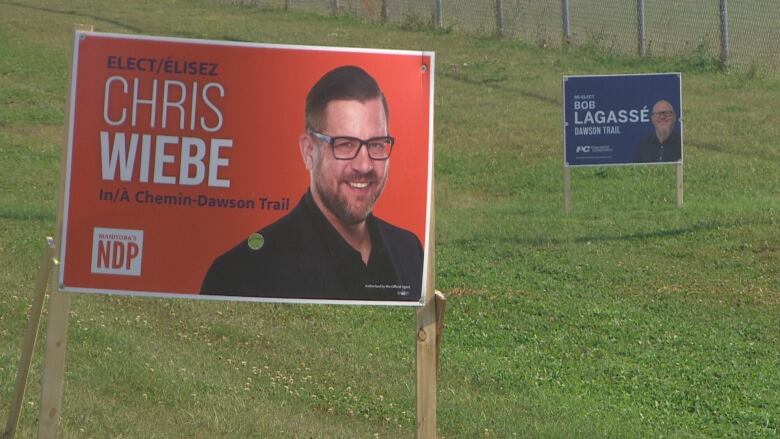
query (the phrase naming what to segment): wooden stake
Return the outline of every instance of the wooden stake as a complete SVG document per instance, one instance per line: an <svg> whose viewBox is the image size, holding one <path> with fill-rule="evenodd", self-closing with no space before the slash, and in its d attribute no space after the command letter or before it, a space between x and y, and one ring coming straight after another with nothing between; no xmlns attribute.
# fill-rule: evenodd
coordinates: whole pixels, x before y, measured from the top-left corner
<svg viewBox="0 0 780 439"><path fill-rule="evenodd" d="M44 359L41 402L39 413L39 420L38 439L45 439L58 437L64 382L66 345L70 297L59 291L59 264L55 262L55 266L51 273L50 281L52 285L49 306L46 347ZM59 258L62 235L68 139L68 131L66 128L62 146L60 165L60 184L58 198L57 222L54 254ZM71 87L73 64L73 56L68 69L67 96L65 114L66 125L70 123ZM75 31L93 31L94 27L90 25L76 24L74 28L74 37L71 41L75 44ZM71 45L71 55L76 48Z"/></svg>
<svg viewBox="0 0 780 439"><path fill-rule="evenodd" d="M417 401L416 411L417 415L416 439L434 439L436 435L436 382L437 378L436 369L436 311L435 307L436 303L431 292L424 306L417 311L417 381L416 385Z"/></svg>
<svg viewBox="0 0 780 439"><path fill-rule="evenodd" d="M435 291L434 212L432 207L430 223L430 237L427 252L428 250L429 263L427 269L427 282L424 306L416 311L416 399L417 403L416 412L416 426L415 439L436 439L436 423L437 355L436 343L437 339L437 321ZM433 195L431 195L431 206L434 206Z"/></svg>
<svg viewBox="0 0 780 439"><path fill-rule="evenodd" d="M65 360L70 296L56 290L59 270L54 268L51 275L51 281L53 285L49 300L46 345L43 373L41 404L40 403L38 439L53 439L58 437L64 382Z"/></svg>
<svg viewBox="0 0 780 439"><path fill-rule="evenodd" d="M679 162L676 166L676 183L677 207L683 207L683 164Z"/></svg>
<svg viewBox="0 0 780 439"><path fill-rule="evenodd" d="M443 293L437 290L435 293L436 308L436 367L438 372L440 362L441 346L441 342L443 334L444 324L444 319L446 308L446 298Z"/></svg>
<svg viewBox="0 0 780 439"><path fill-rule="evenodd" d="M564 211L567 215L571 213L571 171L569 167L564 166L563 171L564 198Z"/></svg>
<svg viewBox="0 0 780 439"><path fill-rule="evenodd" d="M39 271L36 281L33 299L24 339L19 366L17 372L15 387L8 418L3 437L7 439L13 439L17 428L23 402L25 390L39 329L43 306L46 294L46 289L54 260L54 241L52 237L47 237L43 249L39 265Z"/></svg>

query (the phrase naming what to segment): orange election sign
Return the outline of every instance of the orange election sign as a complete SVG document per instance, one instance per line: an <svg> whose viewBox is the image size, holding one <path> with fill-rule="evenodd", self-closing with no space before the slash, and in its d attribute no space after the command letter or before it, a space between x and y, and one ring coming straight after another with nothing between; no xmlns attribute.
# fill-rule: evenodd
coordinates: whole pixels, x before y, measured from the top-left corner
<svg viewBox="0 0 780 439"><path fill-rule="evenodd" d="M392 136L392 158L380 163L366 158L366 173L386 165L387 181L368 217L382 219L371 226L370 258L362 258L368 272L385 251L385 268L398 274L406 269L396 265L413 265L411 280L386 277L377 283L368 276L359 280L368 293L333 292L324 277L304 272L292 273L309 263L270 254L261 267L246 261L233 263L220 276L249 278L275 261L300 267L273 268L295 279L310 279L286 292L282 286L257 286L257 291L210 291L210 297L222 299L327 303L338 302L419 305L424 295L427 251L413 264L403 250L397 259L393 254L395 235L383 235L382 226L407 232L403 236L428 247L432 169L432 139L433 53L423 52L275 45L77 32L73 64L66 172L61 253L60 291L199 298L206 289L204 279L218 257L235 247L252 256L271 251L273 233L267 227L296 210L317 169L350 162L320 155L320 167L308 167L300 144L314 145L318 154L331 154L330 136L348 136L366 139L351 132L332 132L318 138L307 130L304 117L307 95L321 77L343 66L356 66L375 80L387 100L386 131L379 134ZM308 209L319 218L331 219L321 203L325 196L313 196ZM296 258L320 258L316 245L308 242L296 250ZM359 160L383 144L372 142L355 143ZM342 275L342 266L331 266L330 257L320 259L320 266ZM293 238L273 238L282 240L277 247L293 251ZM356 193L369 184L361 181L346 189ZM373 297L372 290L394 293Z"/></svg>

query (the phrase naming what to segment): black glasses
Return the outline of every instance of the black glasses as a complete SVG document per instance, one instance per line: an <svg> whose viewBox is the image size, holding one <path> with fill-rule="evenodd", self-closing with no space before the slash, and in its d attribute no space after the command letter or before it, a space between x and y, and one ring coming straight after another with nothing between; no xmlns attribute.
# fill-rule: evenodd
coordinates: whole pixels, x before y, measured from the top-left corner
<svg viewBox="0 0 780 439"><path fill-rule="evenodd" d="M674 111L670 110L667 110L663 111L653 112L652 115L658 117L670 117L674 115L675 113Z"/></svg>
<svg viewBox="0 0 780 439"><path fill-rule="evenodd" d="M390 156L394 142L394 138L390 136L375 137L365 140L352 137L342 136L333 137L309 129L309 133L316 138L327 143L331 146L334 157L339 160L352 160L357 156L362 146L365 145L370 158L374 160L387 160Z"/></svg>

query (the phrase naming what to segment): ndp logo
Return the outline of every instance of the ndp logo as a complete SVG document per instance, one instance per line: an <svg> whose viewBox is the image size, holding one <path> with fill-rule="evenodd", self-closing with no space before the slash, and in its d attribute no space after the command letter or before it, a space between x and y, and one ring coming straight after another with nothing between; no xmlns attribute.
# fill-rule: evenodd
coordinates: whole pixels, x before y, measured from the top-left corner
<svg viewBox="0 0 780 439"><path fill-rule="evenodd" d="M143 231L105 228L94 228L93 234L92 261L91 269L92 273L111 274L135 276L141 276L141 267L143 247Z"/></svg>

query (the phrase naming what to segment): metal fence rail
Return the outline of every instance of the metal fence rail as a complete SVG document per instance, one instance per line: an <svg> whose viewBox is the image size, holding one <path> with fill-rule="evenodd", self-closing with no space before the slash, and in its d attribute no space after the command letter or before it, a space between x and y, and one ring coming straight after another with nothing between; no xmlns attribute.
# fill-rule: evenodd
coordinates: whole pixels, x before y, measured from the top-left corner
<svg viewBox="0 0 780 439"><path fill-rule="evenodd" d="M693 56L718 60L725 66L763 70L780 71L780 3L776 0L703 0L691 1L669 0L237 0L244 4L328 14L347 14L370 20L425 26L453 28L473 33L515 38L545 47L556 47L564 44L589 45L623 54L637 54L641 56Z"/></svg>

